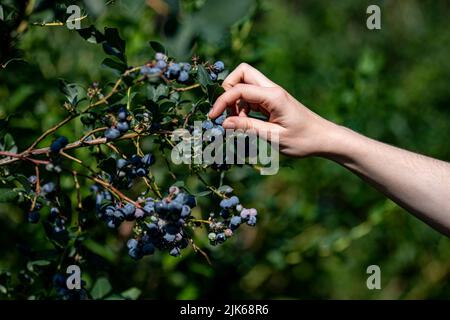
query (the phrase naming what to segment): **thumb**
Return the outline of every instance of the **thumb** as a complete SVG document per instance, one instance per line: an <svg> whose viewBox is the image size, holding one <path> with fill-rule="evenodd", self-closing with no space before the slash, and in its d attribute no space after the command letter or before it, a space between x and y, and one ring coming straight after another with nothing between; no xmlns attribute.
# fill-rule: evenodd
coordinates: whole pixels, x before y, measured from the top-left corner
<svg viewBox="0 0 450 320"><path fill-rule="evenodd" d="M236 116L230 116L232 117L227 117L222 125L226 129L230 129L248 131L252 131L263 138L269 140L279 134L280 128L278 125L260 120L248 117Z"/></svg>

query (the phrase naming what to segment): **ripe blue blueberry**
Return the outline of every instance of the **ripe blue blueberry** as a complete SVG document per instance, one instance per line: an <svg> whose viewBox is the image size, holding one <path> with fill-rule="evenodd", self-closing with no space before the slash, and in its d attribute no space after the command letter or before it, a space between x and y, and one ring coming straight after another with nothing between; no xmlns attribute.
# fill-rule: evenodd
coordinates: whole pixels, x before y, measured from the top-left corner
<svg viewBox="0 0 450 320"><path fill-rule="evenodd" d="M167 58L167 57L164 53L158 52L155 55L155 59L158 60L166 60Z"/></svg>
<svg viewBox="0 0 450 320"><path fill-rule="evenodd" d="M155 203L155 211L160 214L163 214L167 212L168 210L168 205L167 203L162 201L159 201Z"/></svg>
<svg viewBox="0 0 450 320"><path fill-rule="evenodd" d="M191 69L192 68L190 64L188 63L183 63L182 65L182 69L185 71L189 72Z"/></svg>
<svg viewBox="0 0 450 320"><path fill-rule="evenodd" d="M186 218L190 215L191 211L191 208L187 205L183 205L181 211L180 215L182 218Z"/></svg>
<svg viewBox="0 0 450 320"><path fill-rule="evenodd" d="M150 214L155 212L155 209L154 204L146 204L143 208L144 212Z"/></svg>
<svg viewBox="0 0 450 320"><path fill-rule="evenodd" d="M152 75L159 74L161 73L161 69L154 67L143 66L142 68L141 66L140 73L143 75Z"/></svg>
<svg viewBox="0 0 450 320"><path fill-rule="evenodd" d="M157 68L161 70L165 69L167 65L167 63L163 60L158 60L156 64L156 68Z"/></svg>
<svg viewBox="0 0 450 320"><path fill-rule="evenodd" d="M212 72L210 72L209 76L210 74L210 79L214 81L217 80L218 77L216 73Z"/></svg>
<svg viewBox="0 0 450 320"><path fill-rule="evenodd" d="M172 256L177 257L181 254L180 249L178 247L174 247L174 248L170 250L169 254Z"/></svg>
<svg viewBox="0 0 450 320"><path fill-rule="evenodd" d="M233 230L237 229L242 222L242 220L240 216L233 216L230 221L230 225L229 225L231 230Z"/></svg>
<svg viewBox="0 0 450 320"><path fill-rule="evenodd" d="M34 185L35 184L37 183L37 176L33 175L29 177L28 178L28 182Z"/></svg>
<svg viewBox="0 0 450 320"><path fill-rule="evenodd" d="M206 120L202 122L202 128L206 130L209 130L213 128L214 126L213 122L209 120Z"/></svg>
<svg viewBox="0 0 450 320"><path fill-rule="evenodd" d="M136 171L136 175L140 177L144 177L147 176L148 172L148 170L144 168L138 168Z"/></svg>
<svg viewBox="0 0 450 320"><path fill-rule="evenodd" d="M223 71L225 67L223 62L219 60L220 61L216 61L213 66L214 70L218 73L219 73Z"/></svg>
<svg viewBox="0 0 450 320"><path fill-rule="evenodd" d="M230 216L230 212L226 209L222 209L220 212L220 216L225 219L226 219Z"/></svg>
<svg viewBox="0 0 450 320"><path fill-rule="evenodd" d="M109 128L105 130L105 134L104 134L108 141L109 140L113 140L118 138L119 136L120 138L121 133L118 129L114 128Z"/></svg>
<svg viewBox="0 0 450 320"><path fill-rule="evenodd" d="M150 234L154 234L157 233L159 228L158 227L155 223L147 223L146 226Z"/></svg>
<svg viewBox="0 0 450 320"><path fill-rule="evenodd" d="M117 117L120 121L124 121L127 120L128 114L128 112L126 108L124 107L120 107L120 108L117 113Z"/></svg>
<svg viewBox="0 0 450 320"><path fill-rule="evenodd" d="M174 241L175 239L175 235L169 233L165 233L163 237L163 238L166 242L170 242L169 243Z"/></svg>
<svg viewBox="0 0 450 320"><path fill-rule="evenodd" d="M211 135L214 136L218 136L223 135L224 132L223 127L219 126L212 128L210 132ZM221 129L218 128L220 127Z"/></svg>
<svg viewBox="0 0 450 320"><path fill-rule="evenodd" d="M232 201L231 203L230 199L225 199L221 200L220 204L219 204L221 208L226 209L230 209L228 208L232 207Z"/></svg>
<svg viewBox="0 0 450 320"><path fill-rule="evenodd" d="M134 216L136 218L141 218L145 216L145 211L143 209L139 208L138 207L135 211Z"/></svg>
<svg viewBox="0 0 450 320"><path fill-rule="evenodd" d="M249 210L244 208L244 210L243 208L240 212L240 215L242 219L248 219L249 215L250 217Z"/></svg>
<svg viewBox="0 0 450 320"><path fill-rule="evenodd" d="M39 211L35 210L28 213L28 222L32 223L36 223L39 222L40 216L40 215Z"/></svg>
<svg viewBox="0 0 450 320"><path fill-rule="evenodd" d="M121 159L123 158L119 159L116 161L116 165L119 170L123 168L128 165L128 161L125 159Z"/></svg>
<svg viewBox="0 0 450 320"><path fill-rule="evenodd" d="M141 160L142 164L147 167L151 166L155 161L155 157L150 153L144 155Z"/></svg>
<svg viewBox="0 0 450 320"><path fill-rule="evenodd" d="M68 140L66 137L62 136L53 141L53 142L50 147L50 151L54 153L57 153L62 149L68 144Z"/></svg>
<svg viewBox="0 0 450 320"><path fill-rule="evenodd" d="M250 216L249 217L247 223L250 226L255 226L257 221L257 220L256 216L252 215Z"/></svg>
<svg viewBox="0 0 450 320"><path fill-rule="evenodd" d="M150 255L154 253L155 249L154 245L151 243L145 243L142 247L142 251L143 255Z"/></svg>
<svg viewBox="0 0 450 320"><path fill-rule="evenodd" d="M239 204L239 198L237 196L233 196L228 200L230 200L231 206L237 206L235 205Z"/></svg>
<svg viewBox="0 0 450 320"><path fill-rule="evenodd" d="M224 233L218 233L216 239L217 242L219 243L223 243L226 239L226 237Z"/></svg>
<svg viewBox="0 0 450 320"><path fill-rule="evenodd" d="M138 241L135 239L132 239L128 240L127 244L127 248L129 249L133 249L137 247L138 245Z"/></svg>
<svg viewBox="0 0 450 320"><path fill-rule="evenodd" d="M119 121L116 126L117 129L122 133L123 133L129 130L129 123L125 121Z"/></svg>
<svg viewBox="0 0 450 320"><path fill-rule="evenodd" d="M226 116L224 115L222 115L220 116L214 120L215 124L220 125L222 125L224 121L226 118Z"/></svg>
<svg viewBox="0 0 450 320"><path fill-rule="evenodd" d="M189 73L183 70L179 73L178 80L180 82L186 82L189 78Z"/></svg>
<svg viewBox="0 0 450 320"><path fill-rule="evenodd" d="M142 257L142 252L137 248L133 248L128 251L130 257L134 259L135 260L141 259Z"/></svg>
<svg viewBox="0 0 450 320"><path fill-rule="evenodd" d="M136 209L136 208L133 204L129 203L125 205L122 209L122 210L125 215L125 216L129 216L134 215L134 213Z"/></svg>
<svg viewBox="0 0 450 320"><path fill-rule="evenodd" d="M175 63L171 63L168 68L167 73L168 73L168 77L172 79L177 77L181 69L179 64Z"/></svg>
<svg viewBox="0 0 450 320"><path fill-rule="evenodd" d="M53 182L49 182L49 183L44 184L42 187L43 192L47 194L50 194L54 192L56 187L54 183Z"/></svg>

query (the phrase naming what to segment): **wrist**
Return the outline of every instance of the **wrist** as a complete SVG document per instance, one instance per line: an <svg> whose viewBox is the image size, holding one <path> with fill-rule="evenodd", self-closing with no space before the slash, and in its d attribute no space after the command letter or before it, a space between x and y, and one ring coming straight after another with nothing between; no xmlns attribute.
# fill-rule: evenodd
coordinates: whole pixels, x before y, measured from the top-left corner
<svg viewBox="0 0 450 320"><path fill-rule="evenodd" d="M347 163L354 162L359 149L358 147L360 140L364 137L350 129L326 120L326 122L322 128L321 134L318 135L319 139L318 148L314 155L338 162L343 164Z"/></svg>

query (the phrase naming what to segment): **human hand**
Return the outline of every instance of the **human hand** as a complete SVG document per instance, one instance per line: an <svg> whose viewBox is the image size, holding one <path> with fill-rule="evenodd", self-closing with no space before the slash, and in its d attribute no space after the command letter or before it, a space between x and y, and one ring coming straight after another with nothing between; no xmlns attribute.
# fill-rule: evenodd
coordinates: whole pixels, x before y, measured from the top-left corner
<svg viewBox="0 0 450 320"><path fill-rule="evenodd" d="M219 116L227 108L228 116L222 126L226 129L254 130L259 135L265 137L279 136L279 147L281 152L287 155L301 157L324 153L327 149L327 134L338 128L338 126L322 118L304 106L281 87L270 80L259 71L247 64L242 63L224 80L223 86L226 91L218 98L208 116L213 119ZM257 111L265 115L269 119L266 121L253 118L248 116L250 111Z"/></svg>

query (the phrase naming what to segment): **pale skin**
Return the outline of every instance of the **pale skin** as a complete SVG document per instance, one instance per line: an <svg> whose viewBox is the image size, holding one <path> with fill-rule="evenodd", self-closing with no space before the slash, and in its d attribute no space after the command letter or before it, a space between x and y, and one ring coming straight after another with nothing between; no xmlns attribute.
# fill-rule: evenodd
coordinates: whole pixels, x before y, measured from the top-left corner
<svg viewBox="0 0 450 320"><path fill-rule="evenodd" d="M319 156L336 162L355 173L399 205L444 234L450 237L450 163L428 157L405 150L371 139L342 126L333 123L317 115L256 69L243 62L222 82L225 92L218 98L209 114L209 118L216 118L227 108L229 115L222 126L227 129L255 130L259 134L270 135L270 131L278 133L280 151L288 156L297 157ZM258 111L267 116L267 121L247 117L250 110Z"/></svg>

